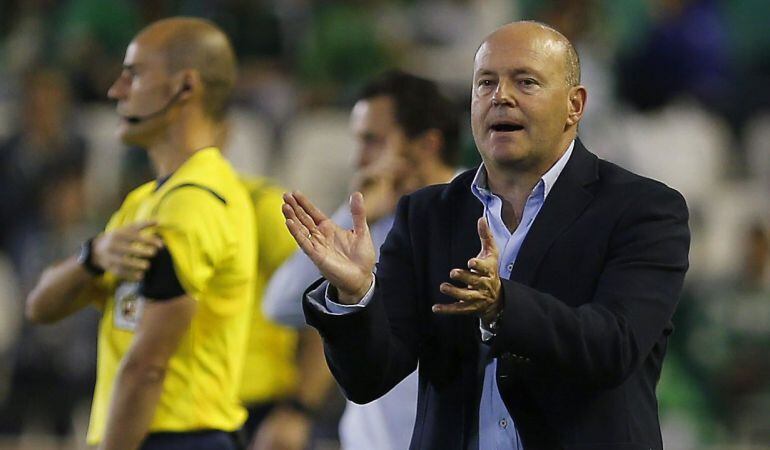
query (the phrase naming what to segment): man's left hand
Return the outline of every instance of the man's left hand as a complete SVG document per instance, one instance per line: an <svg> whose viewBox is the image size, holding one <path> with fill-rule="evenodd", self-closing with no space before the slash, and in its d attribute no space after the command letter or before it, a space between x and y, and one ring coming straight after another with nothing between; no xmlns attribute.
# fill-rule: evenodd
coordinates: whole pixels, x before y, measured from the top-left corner
<svg viewBox="0 0 770 450"><path fill-rule="evenodd" d="M435 304L432 309L434 313L445 314L477 314L485 324L489 325L499 314L503 306L501 283L498 270L499 253L492 234L486 219L482 217L478 222L478 232L481 243L481 250L477 256L468 261L468 270L457 268L450 270L450 278L463 284L466 287L459 287L447 282L440 284L440 292L459 300L451 304Z"/></svg>

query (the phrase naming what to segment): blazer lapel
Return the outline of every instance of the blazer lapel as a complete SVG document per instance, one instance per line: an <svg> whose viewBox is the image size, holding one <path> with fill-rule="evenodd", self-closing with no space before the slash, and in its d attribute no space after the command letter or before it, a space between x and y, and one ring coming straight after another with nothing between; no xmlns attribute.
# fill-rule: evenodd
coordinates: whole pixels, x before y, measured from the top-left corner
<svg viewBox="0 0 770 450"><path fill-rule="evenodd" d="M448 265L444 267L445 272L439 275L441 280L450 282L449 271L454 268L467 268L467 261L478 254L480 250L480 240L476 231L476 222L483 213L483 205L471 194L470 185L473 175L452 187L443 200L445 202L443 223L449 224L449 234L448 239L443 241L448 243ZM455 323L457 335L462 348L471 344L475 348L475 342L481 339L476 316L451 316L451 320ZM440 294L440 302L445 303L453 303L457 300L447 295ZM466 353L469 348L463 348L461 352Z"/></svg>
<svg viewBox="0 0 770 450"><path fill-rule="evenodd" d="M472 195L469 184L463 187L467 192L458 194L454 200L451 209L451 214L450 223L452 224L450 241L450 259L453 268L458 268L467 269L468 260L479 253L481 246L477 231L477 221L483 214L483 205Z"/></svg>
<svg viewBox="0 0 770 450"><path fill-rule="evenodd" d="M553 187L527 235L519 252L511 275L511 279L527 285L531 284L542 260L554 240L568 228L580 215L594 197L585 187L598 179L598 158L586 150L580 141L576 140L572 155Z"/></svg>

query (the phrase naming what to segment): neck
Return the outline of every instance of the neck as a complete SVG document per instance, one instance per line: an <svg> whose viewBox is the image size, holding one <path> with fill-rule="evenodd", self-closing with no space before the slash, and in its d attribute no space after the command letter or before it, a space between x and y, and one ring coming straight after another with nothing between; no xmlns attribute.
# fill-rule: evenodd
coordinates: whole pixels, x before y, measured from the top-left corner
<svg viewBox="0 0 770 450"><path fill-rule="evenodd" d="M165 138L150 146L147 150L154 167L156 177L160 178L168 176L174 172L193 154L200 149L217 145L219 136L219 129L217 125L207 120L193 122L180 121L170 127Z"/></svg>
<svg viewBox="0 0 770 450"><path fill-rule="evenodd" d="M488 188L502 199L502 218L504 223L511 232L516 229L521 219L526 201L529 195L543 174L532 172L522 172L512 176L509 171L504 171L485 165L487 172Z"/></svg>
<svg viewBox="0 0 770 450"><path fill-rule="evenodd" d="M571 139L564 143L560 143L560 151L554 153L531 167L526 168L508 167L501 167L494 164L485 164L489 189L501 198L503 204L502 213L504 222L510 230L514 230L520 222L527 199L534 188L545 173L563 156L570 144Z"/></svg>

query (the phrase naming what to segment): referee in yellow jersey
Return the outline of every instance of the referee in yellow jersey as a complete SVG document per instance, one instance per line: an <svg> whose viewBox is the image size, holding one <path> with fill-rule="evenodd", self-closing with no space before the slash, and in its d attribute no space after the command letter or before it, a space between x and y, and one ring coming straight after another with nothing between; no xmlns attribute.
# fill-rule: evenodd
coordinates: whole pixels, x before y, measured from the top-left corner
<svg viewBox="0 0 770 450"><path fill-rule="evenodd" d="M257 269L254 211L245 187L215 146L235 79L236 63L230 42L220 29L205 19L171 18L151 24L137 35L127 49L122 72L107 95L116 101L121 121L118 134L125 143L147 149L157 178L130 193L102 233L84 243L80 253L47 269L27 300L27 316L34 322L53 322L93 304L103 310L99 333L97 380L87 441L100 449L185 450L231 450L237 447L231 434L240 428L247 414L237 400L254 290L254 274Z"/></svg>

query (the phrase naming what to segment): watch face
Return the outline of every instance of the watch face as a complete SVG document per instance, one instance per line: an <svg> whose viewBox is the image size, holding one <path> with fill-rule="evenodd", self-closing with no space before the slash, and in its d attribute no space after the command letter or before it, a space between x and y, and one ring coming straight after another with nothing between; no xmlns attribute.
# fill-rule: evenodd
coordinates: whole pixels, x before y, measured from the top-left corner
<svg viewBox="0 0 770 450"><path fill-rule="evenodd" d="M80 247L77 257L77 262L82 265L85 265L89 258L91 251L90 241L85 241Z"/></svg>
<svg viewBox="0 0 770 450"><path fill-rule="evenodd" d="M77 258L77 262L90 273L93 275L100 275L104 273L104 271L93 263L92 256L92 247L93 239L89 239L82 244L79 252Z"/></svg>

